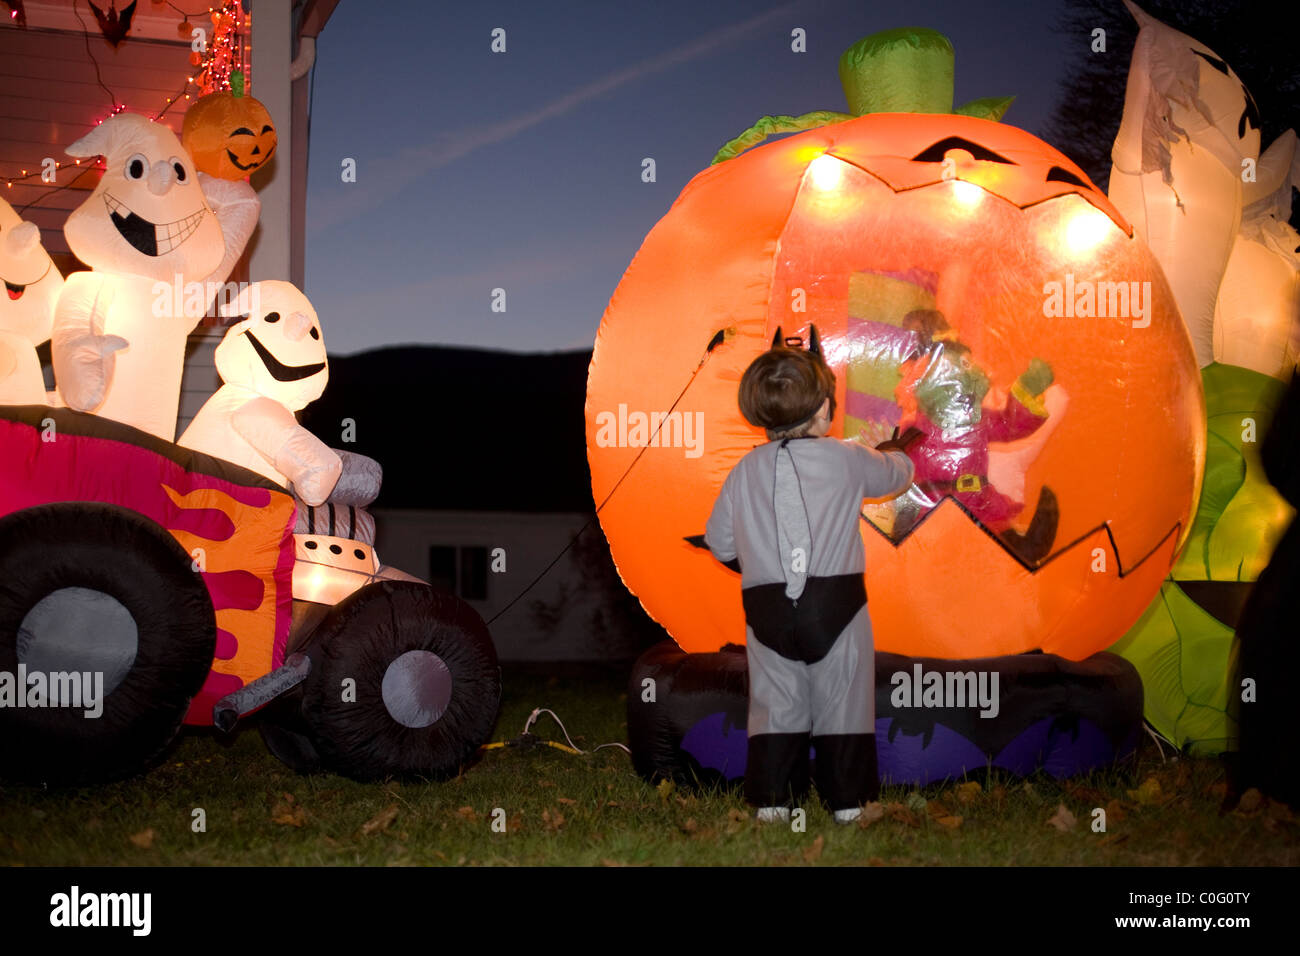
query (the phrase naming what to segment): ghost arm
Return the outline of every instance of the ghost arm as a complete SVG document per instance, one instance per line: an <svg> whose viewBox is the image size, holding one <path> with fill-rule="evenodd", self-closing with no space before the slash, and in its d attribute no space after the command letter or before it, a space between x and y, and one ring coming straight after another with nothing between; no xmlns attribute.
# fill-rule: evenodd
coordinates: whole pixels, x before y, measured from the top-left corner
<svg viewBox="0 0 1300 956"><path fill-rule="evenodd" d="M212 177L200 171L198 175L199 184L221 227L225 251L220 265L205 279L205 289L213 284L220 285L226 281L244 250L256 226L260 212L260 201L252 187L242 180L230 181Z"/></svg>
<svg viewBox="0 0 1300 956"><path fill-rule="evenodd" d="M74 277L65 284L57 302L51 339L52 358L58 390L68 407L81 411L92 411L103 402L113 375L115 363L114 352L129 345L126 339L115 335L104 335L103 331L115 293L112 277L86 273Z"/></svg>
<svg viewBox="0 0 1300 956"><path fill-rule="evenodd" d="M282 405L268 398L260 397L246 403L234 412L231 419L232 429L293 484L300 498L312 507L324 504L342 472L342 463L337 454L298 423L291 412Z"/></svg>

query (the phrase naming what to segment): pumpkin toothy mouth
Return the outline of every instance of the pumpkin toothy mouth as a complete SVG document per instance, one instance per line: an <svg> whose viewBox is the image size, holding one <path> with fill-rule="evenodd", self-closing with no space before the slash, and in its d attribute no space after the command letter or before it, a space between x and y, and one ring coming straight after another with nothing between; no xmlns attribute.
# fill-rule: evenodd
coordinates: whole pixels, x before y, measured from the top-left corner
<svg viewBox="0 0 1300 956"><path fill-rule="evenodd" d="M207 210L206 206L202 206L194 213L180 220L163 224L153 223L133 212L122 203L106 192L104 200L114 226L126 241L139 252L152 257L162 256L175 250L197 230Z"/></svg>
<svg viewBox="0 0 1300 956"><path fill-rule="evenodd" d="M250 331L244 333L252 345L255 351L273 378L280 382L288 382L309 378L326 368L326 363L316 363L300 366L290 366L280 362Z"/></svg>
<svg viewBox="0 0 1300 956"><path fill-rule="evenodd" d="M226 151L228 158L233 165L240 170L245 172L259 168L262 165L272 156L275 150L275 146L272 146L270 150L263 156L254 161L251 161L247 164L241 163L237 158L234 152L227 148Z"/></svg>

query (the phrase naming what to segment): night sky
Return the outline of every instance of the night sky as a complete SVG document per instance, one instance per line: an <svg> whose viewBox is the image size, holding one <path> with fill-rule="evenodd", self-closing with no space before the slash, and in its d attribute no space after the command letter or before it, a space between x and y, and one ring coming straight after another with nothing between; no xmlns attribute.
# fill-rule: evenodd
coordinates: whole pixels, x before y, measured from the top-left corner
<svg viewBox="0 0 1300 956"><path fill-rule="evenodd" d="M919 0L894 5L847 0L779 4L658 0L654 3L476 3L461 11L439 4L379 4L344 0L320 36L314 77L306 241L306 289L322 318L331 352L343 354L399 343L442 344L526 351L590 348L611 294L647 232L721 145L764 114L846 109L835 68L842 49L870 32L904 26L926 26L948 34L956 49L956 105L977 97L1015 94L1006 121L1040 135L1059 94L1064 62L1074 54L1057 28L1058 3ZM807 53L790 52L792 28L807 31ZM507 53L491 53L491 30L507 31ZM641 182L642 158L656 159L657 183ZM356 159L357 182L341 182L341 160ZM506 289L506 313L491 312L492 288Z"/></svg>

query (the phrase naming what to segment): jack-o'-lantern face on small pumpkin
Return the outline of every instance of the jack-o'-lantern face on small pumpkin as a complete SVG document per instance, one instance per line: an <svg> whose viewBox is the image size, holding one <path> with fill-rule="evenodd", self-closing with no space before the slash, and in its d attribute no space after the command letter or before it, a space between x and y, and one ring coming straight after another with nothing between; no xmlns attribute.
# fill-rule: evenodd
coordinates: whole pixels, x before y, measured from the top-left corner
<svg viewBox="0 0 1300 956"><path fill-rule="evenodd" d="M212 93L200 98L185 115L182 134L182 142L193 158L198 169L212 176L229 180L244 179L266 164L274 153L277 143L277 135L269 113L261 102L249 96L237 95L234 90Z"/></svg>

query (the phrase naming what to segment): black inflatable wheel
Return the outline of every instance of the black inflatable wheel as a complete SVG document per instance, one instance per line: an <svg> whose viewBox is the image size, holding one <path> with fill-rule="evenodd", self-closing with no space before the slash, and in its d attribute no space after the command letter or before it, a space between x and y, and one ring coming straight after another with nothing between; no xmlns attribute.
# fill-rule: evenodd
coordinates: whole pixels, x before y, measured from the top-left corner
<svg viewBox="0 0 1300 956"><path fill-rule="evenodd" d="M280 697L258 713L257 724L263 740L271 754L297 773L310 774L323 770L320 757L301 712L302 696L300 691Z"/></svg>
<svg viewBox="0 0 1300 956"><path fill-rule="evenodd" d="M440 778L456 775L492 733L500 703L500 670L490 636L480 616L461 599L418 582L378 581L358 590L334 608L312 635L307 652L312 657L312 671L304 687L302 713L323 767L361 781L390 776ZM354 687L355 700L345 699Z"/></svg>
<svg viewBox="0 0 1300 956"><path fill-rule="evenodd" d="M16 687L20 663L25 673L102 674L102 713L92 718L83 706L31 707L0 706L0 776L10 779L61 785L93 783L129 776L145 768L175 738L192 697L200 690L211 667L216 641L215 615L203 579L192 570L190 556L162 527L138 514L113 505L79 502L44 505L19 511L0 519L0 675L10 675Z"/></svg>

